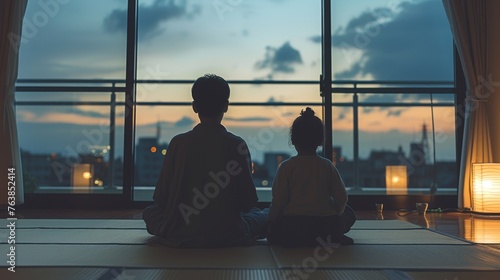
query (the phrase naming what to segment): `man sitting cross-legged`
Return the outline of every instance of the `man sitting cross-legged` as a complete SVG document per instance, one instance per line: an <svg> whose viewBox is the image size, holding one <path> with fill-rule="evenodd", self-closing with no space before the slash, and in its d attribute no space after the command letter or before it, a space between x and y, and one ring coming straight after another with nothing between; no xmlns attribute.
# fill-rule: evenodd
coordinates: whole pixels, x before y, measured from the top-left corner
<svg viewBox="0 0 500 280"><path fill-rule="evenodd" d="M256 208L257 196L251 173L251 160L248 148L244 140L227 131L221 122L228 109L230 88L226 81L221 77L214 75L206 75L196 80L192 87L193 109L201 121L190 131L176 136L171 140L153 197L155 203L144 210L143 217L149 233L162 238L167 245L178 247L212 247L238 245L248 245L265 231L269 214Z"/></svg>

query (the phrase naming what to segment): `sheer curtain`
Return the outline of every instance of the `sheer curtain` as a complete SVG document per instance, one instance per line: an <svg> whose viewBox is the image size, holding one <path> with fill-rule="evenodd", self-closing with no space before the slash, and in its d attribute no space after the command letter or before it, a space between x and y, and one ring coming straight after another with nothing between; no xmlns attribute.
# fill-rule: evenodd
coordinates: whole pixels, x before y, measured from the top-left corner
<svg viewBox="0 0 500 280"><path fill-rule="evenodd" d="M0 3L0 104L1 113L0 122L1 127L0 138L0 206L4 207L8 205L8 189L9 175L8 168L15 168L16 205L24 203L24 196L21 161L17 135L17 130L15 116L15 106L14 102L15 98L15 82L17 78L18 64L18 56L23 17L26 9L27 0L1 0Z"/></svg>
<svg viewBox="0 0 500 280"><path fill-rule="evenodd" d="M464 125L464 137L460 170L458 201L459 208L471 208L471 188L472 182L471 177L472 163L492 162L492 153L489 126L487 114L487 103L490 95L488 82L489 78L488 68L487 37L487 0L443 0L444 5L465 74L467 85L467 94Z"/></svg>

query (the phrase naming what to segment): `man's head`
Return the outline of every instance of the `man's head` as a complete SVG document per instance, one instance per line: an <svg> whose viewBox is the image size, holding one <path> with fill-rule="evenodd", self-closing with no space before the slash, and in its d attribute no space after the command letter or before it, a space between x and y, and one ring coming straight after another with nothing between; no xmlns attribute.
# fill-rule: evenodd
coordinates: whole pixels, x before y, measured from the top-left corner
<svg viewBox="0 0 500 280"><path fill-rule="evenodd" d="M207 74L195 80L197 81L192 86L193 108L195 112L202 116L209 117L216 117L227 111L228 105L228 101L230 93L230 89L228 84L222 77L212 74Z"/></svg>

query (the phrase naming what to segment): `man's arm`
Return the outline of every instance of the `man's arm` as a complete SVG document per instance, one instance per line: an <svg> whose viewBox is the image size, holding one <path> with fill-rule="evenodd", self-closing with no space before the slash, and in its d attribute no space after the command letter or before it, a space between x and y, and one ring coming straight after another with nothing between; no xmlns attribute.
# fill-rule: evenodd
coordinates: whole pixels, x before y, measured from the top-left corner
<svg viewBox="0 0 500 280"><path fill-rule="evenodd" d="M246 143L242 140L238 147L239 158L238 163L241 168L241 172L235 176L239 179L236 180L237 186L237 193L239 204L241 207L241 211L247 211L256 206L258 199L255 187L253 182L252 175L252 163L250 154Z"/></svg>
<svg viewBox="0 0 500 280"><path fill-rule="evenodd" d="M153 197L154 202L161 208L164 208L168 199L168 195L170 190L170 183L172 179L172 175L174 174L174 169L175 165L174 163L176 147L176 141L175 136L171 141L171 142L168 148L158 180L156 186Z"/></svg>

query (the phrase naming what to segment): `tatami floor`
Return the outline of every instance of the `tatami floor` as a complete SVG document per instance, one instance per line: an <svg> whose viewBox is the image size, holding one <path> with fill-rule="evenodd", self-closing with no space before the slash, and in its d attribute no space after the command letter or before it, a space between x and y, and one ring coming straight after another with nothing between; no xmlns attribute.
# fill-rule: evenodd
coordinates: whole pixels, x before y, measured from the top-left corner
<svg viewBox="0 0 500 280"><path fill-rule="evenodd" d="M500 279L500 217L497 216L474 215L469 213L427 213L426 215L418 215L416 212L405 216L398 215L397 211L385 211L381 214L375 211L357 211L358 220L364 220L365 225L375 224L376 219L385 221L385 231L379 231L380 237L365 237L364 234L370 234L369 228L359 228L351 234L355 241L360 240L362 244L364 239L367 243L351 248L336 248L336 254L332 256L336 264L317 267L309 272L307 269L298 270L293 264L294 258L289 251L278 248L272 248L272 257L284 268L276 269L266 267L266 259L257 260L256 268L249 268L236 263L233 268L230 264L226 269L216 269L211 267L209 260L205 266L203 257L196 256L197 268L183 267L182 265L158 269L158 265L148 268L148 266L123 265L117 260L104 267L99 265L73 266L70 262L49 267L29 266L16 268L16 273L8 272L4 264L0 268L0 279L33 279L34 275L38 275L38 279ZM109 219L109 220L141 220L142 209L131 209L131 210L20 209L17 212L18 219L36 220L36 219ZM30 250L42 246L43 250L55 249L69 245L50 235L50 232L41 230L40 223L35 223L31 229L24 229L28 241L29 230L35 234L32 238L38 242L27 243L19 250L19 254L28 254ZM441 254L441 251L457 252L456 253L442 253L441 258L451 258L443 262L443 267L428 264L429 269L422 269L422 264L412 266L411 257L407 258L407 254L429 254L429 258L438 257L431 254ZM91 224L88 229L74 229L73 239L87 242L85 236L76 236L88 232L89 235L106 235L106 232L111 230L97 225L94 231ZM387 228L391 220L402 220L428 230L414 230L413 228ZM411 242L405 244L404 237L407 241L410 235L414 235L416 240L419 235L432 236L433 233L437 239L443 238L444 241L429 242L429 236L426 242ZM357 252L359 254L359 263L364 261L370 265L335 265L343 261L343 255L356 261L356 256L348 255ZM387 268L370 264L372 259L375 265L378 261L378 254L393 254L395 257L380 256L392 260ZM182 258L191 258L194 255L184 254L181 250L172 259L166 259L173 264L183 262ZM89 254L86 250L95 244L78 243L78 241L70 245L81 249L79 254ZM263 252L269 255L265 246L244 249L258 257ZM231 263L231 252L226 251L219 256ZM381 235L380 232L390 233L395 238L393 243L391 237ZM294 252L297 256L309 256L311 253ZM36 235L36 230L48 233L46 236ZM107 244L95 246L95 250L103 249ZM398 233L404 238L399 239L406 245L398 243ZM381 240L383 244L374 244L373 240ZM47 252L47 258L58 259ZM476 263L468 267L459 266L465 264ZM478 255L476 260L467 253ZM297 259L303 263L308 259ZM128 246L129 252L134 246ZM39 239L43 246L38 243ZM442 250L436 249L441 246Z"/></svg>
<svg viewBox="0 0 500 280"><path fill-rule="evenodd" d="M477 243L494 244L500 244L500 216L453 212L443 213L428 213L425 215L419 215L416 213L409 214L392 210L385 210L381 213L366 210L356 212L358 220L402 220L452 236ZM71 209L21 209L17 211L17 218L34 219L141 219L142 215L142 209L113 210ZM7 218L6 211L3 211L0 218Z"/></svg>

